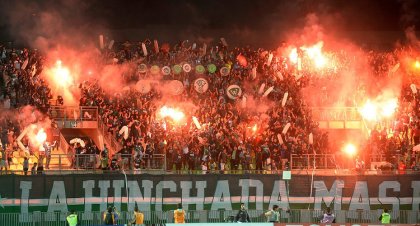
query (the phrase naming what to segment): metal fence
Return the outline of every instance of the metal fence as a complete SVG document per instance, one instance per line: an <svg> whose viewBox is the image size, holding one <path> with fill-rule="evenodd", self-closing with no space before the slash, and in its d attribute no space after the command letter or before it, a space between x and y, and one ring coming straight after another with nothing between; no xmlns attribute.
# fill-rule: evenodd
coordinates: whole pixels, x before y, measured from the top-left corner
<svg viewBox="0 0 420 226"><path fill-rule="evenodd" d="M350 170L356 168L356 163L354 158L340 153L335 154L291 154L290 163L291 170L292 169L346 169ZM406 155L392 155L393 158L387 159L385 155L381 154L372 154L366 156L366 161L368 161L364 167L367 171L369 169L374 170L382 168L396 169L399 162L408 158ZM420 153L416 153L409 157L418 162L420 158Z"/></svg>
<svg viewBox="0 0 420 226"><path fill-rule="evenodd" d="M27 214L13 213L0 213L0 225L43 226L62 226L66 225L65 219L68 213L52 212L36 212ZM203 210L199 211L186 211L186 223L231 223L235 222L235 217L238 211L236 210ZM380 224L379 217L382 210L360 211L354 211L340 210L333 212L336 219L336 223L367 223ZM319 210L282 210L280 213L280 223L319 223L323 212ZM420 222L420 215L418 211L401 210L399 211L391 211L391 223L396 224L414 224ZM173 223L173 211L149 211L143 212L145 216L145 224L158 224ZM104 212L82 212L77 214L81 225L102 225ZM262 214L266 211L260 210L248 210L251 222L261 223L267 222L267 218ZM117 221L118 224L127 224L132 217L132 212L120 212Z"/></svg>
<svg viewBox="0 0 420 226"><path fill-rule="evenodd" d="M321 121L358 121L362 120L362 118L359 112L358 108L352 107L315 107L311 108L314 120Z"/></svg>
<svg viewBox="0 0 420 226"><path fill-rule="evenodd" d="M68 106L64 107L65 106L51 106L48 112L50 117L61 121L72 120L79 121L97 121L98 119L98 109L97 107L87 106L76 106L72 107Z"/></svg>
<svg viewBox="0 0 420 226"><path fill-rule="evenodd" d="M148 155L146 154L141 157L141 161L140 166L136 168L134 163L135 161L135 157L131 155L124 155L116 154L117 160L118 169L130 170L134 170L136 169L140 170L144 169L153 170L160 170L162 171L166 169L166 159L164 154L158 154ZM91 169L93 170L101 168L101 160L99 155L93 154L75 154L72 165L77 169ZM111 166L110 161L108 161L108 166Z"/></svg>

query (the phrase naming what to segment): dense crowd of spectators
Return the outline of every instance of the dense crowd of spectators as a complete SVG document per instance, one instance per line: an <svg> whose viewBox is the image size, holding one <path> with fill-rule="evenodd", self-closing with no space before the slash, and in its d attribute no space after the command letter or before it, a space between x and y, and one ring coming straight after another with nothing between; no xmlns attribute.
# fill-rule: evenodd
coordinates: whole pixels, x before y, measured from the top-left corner
<svg viewBox="0 0 420 226"><path fill-rule="evenodd" d="M163 161L157 161L155 156L165 155L167 169L211 172L231 170L264 170L275 171L289 168L291 154L298 155L335 153L329 146L328 134L319 129L317 122L313 119L311 109L303 96L302 90L310 86L315 87L319 90L321 99L317 104L327 106L332 98L323 91L329 89L326 80L332 83L350 65L351 57L342 52L334 54L334 58L340 60L340 67L317 70L305 63L308 59L302 58L303 64L302 68L277 52L249 47L231 48L221 42L212 47L201 48L185 41L179 43L172 48L165 44L160 47L159 52L155 51L152 41L144 41L148 54L144 52L142 46L126 42L114 45L113 49L102 49L103 62L114 64L147 65L149 70L153 64L159 67L170 66L173 71L156 79L156 75L146 71L134 70L135 73L124 75L122 83L130 87L112 95L101 86L98 80L90 79L80 84L81 93L80 106L97 106L101 122L105 124L108 132L120 143L121 148L112 152L107 148L100 150L91 142L86 142L85 148L78 143L68 152L78 154L96 154L95 159L73 158L72 163L90 167L92 162L99 163L102 169L137 168L160 168ZM30 104L36 107L42 112L47 112L52 95L48 87L39 75L42 71L43 59L36 50L17 50L3 46L1 50L1 81L2 99L8 100L13 108ZM391 123L380 123L371 131L369 141L364 153L383 155L385 160L398 163L402 161L405 165L415 168L417 163L412 151L413 146L419 144L418 116L418 95L412 93L408 83L403 85L396 120ZM395 58L395 53L371 53L369 60L378 77L388 73L390 68L396 61L384 59ZM161 118L158 113L163 105L181 109L187 115L182 123L167 117ZM179 94L170 94L161 87L173 80L182 81L184 91ZM238 85L246 98L246 102L241 98L234 100L227 95L227 88L231 85ZM194 81L198 78L205 78L210 85L205 93L198 93L194 88ZM194 69L196 65L206 66L213 63L218 69L214 72L195 73ZM171 66L186 63L192 66L192 71L176 73ZM135 83L152 80L150 92L144 92L136 88ZM336 97L335 100L344 101L346 106L355 106L355 97ZM220 71L223 66L230 69L229 76L223 76ZM274 88L266 97L262 95L269 86ZM201 126L199 130L191 118L196 117ZM397 154L405 157L397 160L391 158ZM128 128L128 136L124 136L124 127ZM356 91L363 93L363 85ZM310 163L301 162L306 168ZM309 138L310 134L314 137L313 141Z"/></svg>

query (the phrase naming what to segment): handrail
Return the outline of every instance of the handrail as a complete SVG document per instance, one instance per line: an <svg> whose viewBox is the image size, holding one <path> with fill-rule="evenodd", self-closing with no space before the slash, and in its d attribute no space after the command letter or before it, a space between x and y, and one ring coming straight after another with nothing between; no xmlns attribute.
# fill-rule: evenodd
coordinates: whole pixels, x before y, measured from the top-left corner
<svg viewBox="0 0 420 226"><path fill-rule="evenodd" d="M112 155L122 149L122 147L116 139L112 137L112 136L107 130L106 132L107 127L103 122L101 118L102 117L98 117L98 130L101 134L104 140L108 145L111 156Z"/></svg>
<svg viewBox="0 0 420 226"><path fill-rule="evenodd" d="M70 146L67 142L62 133L60 131L60 141L59 139L60 144L60 148L63 152L67 154L68 152L68 150Z"/></svg>

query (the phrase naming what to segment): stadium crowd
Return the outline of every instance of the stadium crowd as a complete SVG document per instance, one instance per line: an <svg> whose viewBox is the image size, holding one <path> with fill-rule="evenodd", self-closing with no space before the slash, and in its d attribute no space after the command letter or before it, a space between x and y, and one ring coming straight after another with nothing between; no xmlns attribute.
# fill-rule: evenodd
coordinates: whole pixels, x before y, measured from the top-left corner
<svg viewBox="0 0 420 226"><path fill-rule="evenodd" d="M153 155L165 154L168 170L201 170L205 172L224 172L228 170L264 170L275 171L289 168L291 154L297 155L334 153L326 132L321 131L312 115L310 104L305 101L303 91L308 87L320 90L320 99L316 106L328 105L334 94L328 94L325 80L334 85L334 81L348 67L351 57L343 53L334 53L334 58L339 60L340 67L317 70L307 66L303 57L302 67L290 62L287 57L272 57L277 52L247 47L230 49L223 40L212 47L199 48L186 41L179 43L171 48L166 43L153 52L153 43L147 40L143 43L148 50L147 55L141 45L126 42L114 45L112 49L102 49L103 62L114 64L132 63L138 67L135 73L124 75L124 83L128 86L115 94L109 94L95 78L84 81L79 86L81 91L80 106L98 106L100 120L106 125L109 133L120 143L122 148L113 153L106 148L98 150L93 142L87 141L85 145L76 144L69 152L75 154L72 163L73 167L77 154L95 154L102 169L137 168L156 168L159 163L154 161ZM47 114L52 94L41 75L45 59L37 50L19 49L0 46L0 75L1 97L6 107L20 109L27 105L35 106L40 112ZM418 106L419 96L410 89L409 82L402 87L398 110L394 120L377 124L370 134L369 141L363 151L364 155L375 154L382 156L398 168L403 164L407 168L418 169L418 160L413 147L419 144L420 129ZM6 160L18 149L15 140L22 129L18 122L4 116L0 123L2 160ZM385 54L370 52L370 62L376 76L384 76L395 61L384 63L384 58L395 58L395 52ZM159 111L162 106L179 107L187 115L181 123L168 117L159 117ZM153 66L172 66L171 71L156 79L156 74L150 72ZM209 89L204 92L198 92L195 81L200 78L205 78ZM174 80L181 81L183 90L178 93L171 92L172 86L166 86ZM238 85L246 99L229 92L230 85ZM356 106L356 97L339 97L348 106ZM196 65L214 65L218 70L208 69L198 73ZM193 69L189 72L182 67L188 63ZM89 160L83 159L76 162L86 165ZM365 92L362 84L356 93ZM307 167L310 163L303 161L301 167ZM180 64L181 68L177 71L174 64ZM222 71L223 66L228 69L228 74ZM274 87L270 92L266 91L268 87ZM393 159L398 154L403 158ZM144 64L148 69L140 68Z"/></svg>

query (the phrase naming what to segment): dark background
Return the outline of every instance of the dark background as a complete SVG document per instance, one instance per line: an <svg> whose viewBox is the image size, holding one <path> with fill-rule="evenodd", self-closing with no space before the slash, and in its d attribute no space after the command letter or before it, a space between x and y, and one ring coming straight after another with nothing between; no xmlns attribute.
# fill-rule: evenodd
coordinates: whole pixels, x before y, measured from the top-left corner
<svg viewBox="0 0 420 226"><path fill-rule="evenodd" d="M0 0L0 42L12 41L16 43L31 44L36 37L41 36L49 40L62 40L71 37L78 42L96 40L99 34L104 34L111 39L119 41L130 40L143 40L147 38L156 38L162 41L174 42L183 39L190 39L200 41L209 41L224 36L229 43L258 45L268 47L278 46L281 41L289 41L291 34L304 33L306 28L316 25L321 27L324 34L348 39L361 45L384 46L390 47L398 40L404 40L404 31L409 27L420 28L418 14L420 10L420 1L412 0L262 0L103 0L15 0ZM308 22L308 15L315 15L315 21Z"/></svg>

